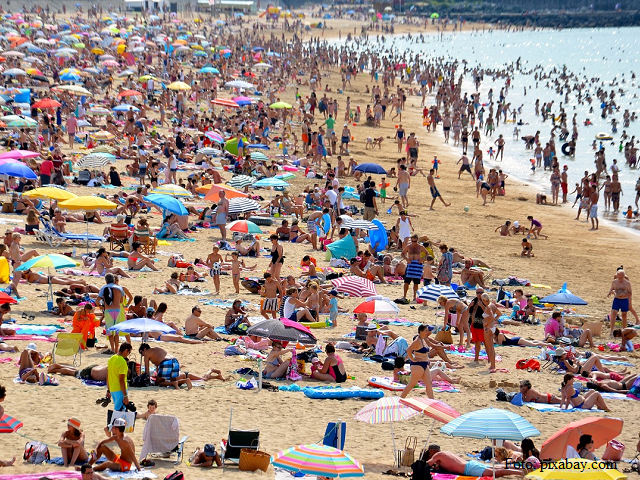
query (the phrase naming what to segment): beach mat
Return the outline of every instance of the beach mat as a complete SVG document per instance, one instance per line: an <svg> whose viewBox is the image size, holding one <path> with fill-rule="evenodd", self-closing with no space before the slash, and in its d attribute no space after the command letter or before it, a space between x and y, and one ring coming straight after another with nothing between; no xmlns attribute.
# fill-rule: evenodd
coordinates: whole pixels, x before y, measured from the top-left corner
<svg viewBox="0 0 640 480"><path fill-rule="evenodd" d="M64 331L64 327L57 325L27 325L15 324L12 328L16 330L16 335L34 335L45 336L49 337L61 331Z"/></svg>
<svg viewBox="0 0 640 480"><path fill-rule="evenodd" d="M627 394L618 393L610 392L601 392L601 396L605 399L610 400L638 400L638 399L632 396L627 396Z"/></svg>
<svg viewBox="0 0 640 480"><path fill-rule="evenodd" d="M477 477L452 474L437 473L431 473L433 480L490 480L493 478L489 476ZM487 468L491 468L491 464L487 464Z"/></svg>
<svg viewBox="0 0 640 480"><path fill-rule="evenodd" d="M16 340L23 341L39 341L54 342L58 341L54 338L49 337L40 335L13 335L11 336L4 336L0 337L0 341L12 341Z"/></svg>
<svg viewBox="0 0 640 480"><path fill-rule="evenodd" d="M72 471L43 471L39 473L23 474L14 474L0 475L0 480L38 480L45 476L53 480L81 479L82 477L80 472Z"/></svg>
<svg viewBox="0 0 640 480"><path fill-rule="evenodd" d="M527 402L522 405L541 412L557 412L565 413L570 412L574 413L579 412L589 413L594 412L602 412L603 410L596 409L594 408L590 410L582 409L578 409L571 407L567 409L561 409L559 405L552 405Z"/></svg>

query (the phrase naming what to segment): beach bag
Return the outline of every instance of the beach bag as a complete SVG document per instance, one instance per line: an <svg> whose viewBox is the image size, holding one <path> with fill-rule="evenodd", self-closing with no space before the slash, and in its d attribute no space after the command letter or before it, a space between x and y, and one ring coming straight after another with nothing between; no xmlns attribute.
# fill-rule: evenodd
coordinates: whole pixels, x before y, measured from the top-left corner
<svg viewBox="0 0 640 480"><path fill-rule="evenodd" d="M435 336L435 340L444 344L448 344L449 345L453 344L453 340L451 332L448 330L439 330Z"/></svg>
<svg viewBox="0 0 640 480"><path fill-rule="evenodd" d="M113 421L117 418L122 418L126 421L125 429L125 433L130 434L134 432L134 429L136 417L136 413L132 411L119 411L107 410L107 425L111 428Z"/></svg>
<svg viewBox="0 0 640 480"><path fill-rule="evenodd" d="M540 371L540 362L535 359L521 359L516 362L516 369L521 370L526 370L530 372L533 371Z"/></svg>
<svg viewBox="0 0 640 480"><path fill-rule="evenodd" d="M179 471L176 471L172 473L167 475L164 479L165 480L184 480L184 476L183 472Z"/></svg>
<svg viewBox="0 0 640 480"><path fill-rule="evenodd" d="M23 458L27 463L36 464L41 464L50 461L50 454L47 445L36 441L32 441L27 443L26 442Z"/></svg>
<svg viewBox="0 0 640 480"><path fill-rule="evenodd" d="M615 461L619 461L622 459L625 449L625 445L615 440L612 440L607 443L604 453L603 452L602 460Z"/></svg>
<svg viewBox="0 0 640 480"><path fill-rule="evenodd" d="M415 461L415 451L417 444L417 437L413 436L407 436L405 443L405 448L403 452L401 452L402 456L401 462L398 463L402 466L410 467Z"/></svg>
<svg viewBox="0 0 640 480"><path fill-rule="evenodd" d="M258 470L265 472L267 472L270 463L271 455L265 452L248 448L244 448L240 450L239 465L239 471L249 471L254 472Z"/></svg>
<svg viewBox="0 0 640 480"><path fill-rule="evenodd" d="M177 267L178 262L184 262L184 260L182 256L178 254L173 254L168 260L168 266L171 267Z"/></svg>
<svg viewBox="0 0 640 480"><path fill-rule="evenodd" d="M424 460L418 460L411 465L412 473L411 480L432 480L432 476L430 472L430 467L428 463Z"/></svg>

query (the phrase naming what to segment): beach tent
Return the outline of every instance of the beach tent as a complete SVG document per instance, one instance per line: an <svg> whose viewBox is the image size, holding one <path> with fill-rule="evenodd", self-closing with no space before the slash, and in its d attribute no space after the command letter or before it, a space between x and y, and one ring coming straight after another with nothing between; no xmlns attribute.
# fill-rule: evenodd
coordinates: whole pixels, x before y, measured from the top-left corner
<svg viewBox="0 0 640 480"><path fill-rule="evenodd" d="M357 253L356 247L352 238L348 235L343 238L331 243L332 244L327 245L327 260L329 260L333 257L334 258L340 258L344 257L348 259L355 257Z"/></svg>
<svg viewBox="0 0 640 480"><path fill-rule="evenodd" d="M388 244L388 238L386 230L383 224L377 219L375 219L371 222L379 228L369 231L369 239L371 248L374 249L375 253L379 253L387 248Z"/></svg>

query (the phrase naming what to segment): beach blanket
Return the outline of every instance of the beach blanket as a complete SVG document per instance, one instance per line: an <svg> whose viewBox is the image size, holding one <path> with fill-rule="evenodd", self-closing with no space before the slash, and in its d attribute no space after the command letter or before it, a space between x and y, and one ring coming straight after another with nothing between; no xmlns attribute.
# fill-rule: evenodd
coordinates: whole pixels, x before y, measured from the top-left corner
<svg viewBox="0 0 640 480"><path fill-rule="evenodd" d="M601 410L594 408L590 410L584 409L577 409L570 406L568 409L561 409L559 405L553 405L536 403L526 402L523 405L537 411L542 412L563 412L561 413L572 412L574 413L579 412L589 413L594 412L601 412Z"/></svg>
<svg viewBox="0 0 640 480"><path fill-rule="evenodd" d="M629 362L623 361L617 361L607 360L601 359L601 363L604 365L616 365L629 366L633 366L633 364Z"/></svg>
<svg viewBox="0 0 640 480"><path fill-rule="evenodd" d="M196 296L200 296L209 295L211 292L207 289L200 291L195 291L188 289L183 289L178 291L177 295Z"/></svg>
<svg viewBox="0 0 640 480"><path fill-rule="evenodd" d="M461 391L451 384L447 382L443 381L432 381L432 387L434 392L441 393L457 393Z"/></svg>
<svg viewBox="0 0 640 480"><path fill-rule="evenodd" d="M158 245L164 245L162 246L170 245L170 242L194 242L197 240L193 238L164 238L162 239L158 239Z"/></svg>
<svg viewBox="0 0 640 480"><path fill-rule="evenodd" d="M54 338L49 337L40 335L13 335L11 336L4 336L0 337L0 341L11 341L15 340L32 341L41 341L54 342L58 341Z"/></svg>
<svg viewBox="0 0 640 480"><path fill-rule="evenodd" d="M601 396L605 399L610 400L639 400L633 396L629 396L626 394L610 392L601 392Z"/></svg>
<svg viewBox="0 0 640 480"><path fill-rule="evenodd" d="M234 299L226 299L228 300L220 299L201 299L199 301L206 305L214 306L220 308L228 310L233 306ZM247 301L242 301L241 306L244 307L248 307L251 303Z"/></svg>
<svg viewBox="0 0 640 480"><path fill-rule="evenodd" d="M0 475L0 480L38 480L44 476L53 480L81 479L82 477L80 472L72 471L51 471L43 472L38 473L26 474L14 474Z"/></svg>
<svg viewBox="0 0 640 480"><path fill-rule="evenodd" d="M49 337L61 331L65 331L63 327L59 325L27 325L16 324L12 328L16 330L16 335L37 335Z"/></svg>
<svg viewBox="0 0 640 480"><path fill-rule="evenodd" d="M460 475L453 474L437 473L431 473L433 480L491 480L492 477L485 476L481 477L475 477ZM487 464L487 468L491 468L491 464Z"/></svg>
<svg viewBox="0 0 640 480"><path fill-rule="evenodd" d="M98 277L102 276L96 271L91 272L79 269L65 269L61 271L64 274L74 276L93 276Z"/></svg>
<svg viewBox="0 0 640 480"><path fill-rule="evenodd" d="M91 387L103 388L106 386L106 382L102 381L88 380L83 380L82 383L84 386Z"/></svg>
<svg viewBox="0 0 640 480"><path fill-rule="evenodd" d="M0 364L6 363L10 363L14 360L10 357L3 357L1 358L0 359Z"/></svg>
<svg viewBox="0 0 640 480"><path fill-rule="evenodd" d="M446 352L449 355L461 356L467 358L474 358L475 353L473 347L471 349L460 353L457 349L447 349ZM487 360L488 358L485 350L481 350L479 357L480 360ZM500 362L502 360L500 355L496 355L496 362Z"/></svg>

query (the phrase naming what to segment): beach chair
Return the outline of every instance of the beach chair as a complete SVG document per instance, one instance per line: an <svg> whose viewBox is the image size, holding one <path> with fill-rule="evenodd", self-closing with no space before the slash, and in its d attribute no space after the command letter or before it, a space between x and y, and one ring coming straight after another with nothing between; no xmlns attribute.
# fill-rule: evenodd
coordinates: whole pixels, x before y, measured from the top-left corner
<svg viewBox="0 0 640 480"><path fill-rule="evenodd" d="M346 437L346 422L342 422L338 423L334 422L329 422L328 424L323 438L322 445L333 447L338 449L343 450L344 448Z"/></svg>
<svg viewBox="0 0 640 480"><path fill-rule="evenodd" d="M143 431L143 445L140 452L139 460L142 461L151 454L160 454L160 457L169 458L174 453L178 456L173 465L179 465L182 460L184 445L189 436L180 437L179 424L179 420L176 416L154 414L149 417Z"/></svg>
<svg viewBox="0 0 640 480"><path fill-rule="evenodd" d="M57 357L73 357L72 364L78 368L81 364L81 356L82 352L81 345L83 341L83 337L82 333L58 333L57 340L52 349L52 359L53 363L61 363Z"/></svg>
<svg viewBox="0 0 640 480"><path fill-rule="evenodd" d="M141 252L145 255L151 256L155 256L156 252L157 240L155 236L145 235L137 235L134 229L133 238L133 242L138 242L141 246Z"/></svg>
<svg viewBox="0 0 640 480"><path fill-rule="evenodd" d="M105 241L104 237L91 234L81 234L61 233L48 221L41 218L44 229L40 231L43 235L49 245L56 248L66 241L74 242L92 243L101 243Z"/></svg>
<svg viewBox="0 0 640 480"><path fill-rule="evenodd" d="M110 250L125 250L125 244L127 243L129 236L129 231L127 225L110 225L109 229L110 235L109 233Z"/></svg>
<svg viewBox="0 0 640 480"><path fill-rule="evenodd" d="M224 467L228 461L238 465L240 460L240 453L242 449L246 449L259 450L259 442L260 430L241 430L232 428L232 415L233 409L231 409L229 427L229 431L227 441L222 459Z"/></svg>

